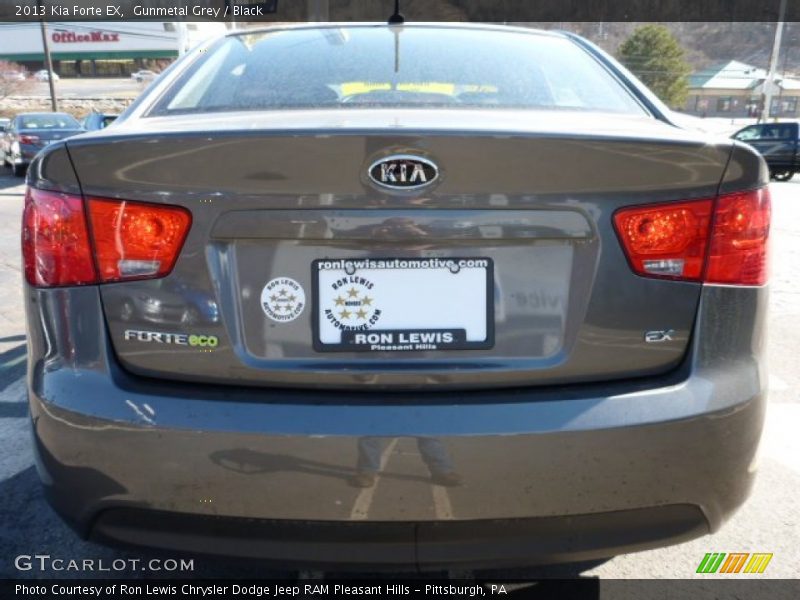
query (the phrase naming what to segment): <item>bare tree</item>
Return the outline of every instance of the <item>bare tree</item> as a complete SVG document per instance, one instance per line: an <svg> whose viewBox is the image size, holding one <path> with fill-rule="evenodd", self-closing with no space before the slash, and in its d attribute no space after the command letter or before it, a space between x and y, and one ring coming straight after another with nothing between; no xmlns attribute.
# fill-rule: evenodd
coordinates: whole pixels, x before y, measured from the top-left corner
<svg viewBox="0 0 800 600"><path fill-rule="evenodd" d="M34 85L34 81L28 78L24 68L16 63L7 61L0 60L0 99L12 96L28 95Z"/></svg>

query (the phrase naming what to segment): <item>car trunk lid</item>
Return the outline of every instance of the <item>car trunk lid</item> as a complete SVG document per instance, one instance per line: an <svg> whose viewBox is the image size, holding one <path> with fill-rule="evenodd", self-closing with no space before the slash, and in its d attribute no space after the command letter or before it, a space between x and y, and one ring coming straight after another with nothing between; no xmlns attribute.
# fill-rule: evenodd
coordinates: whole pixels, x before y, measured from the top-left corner
<svg viewBox="0 0 800 600"><path fill-rule="evenodd" d="M302 387L471 387L561 384L653 375L674 368L684 355L695 317L701 284L639 277L632 273L612 227L612 213L622 206L714 197L725 167L730 146L709 143L651 119L617 116L439 111L366 111L298 111L304 114L210 117L203 127L182 118L152 119L68 143L85 195L181 205L193 212L193 226L174 271L164 279L103 285L101 290L112 342L122 364L133 372L156 377L222 383ZM369 166L393 155L416 156L435 163L441 173L436 183L418 190L386 190L369 181ZM654 344L650 332L672 332Z"/></svg>

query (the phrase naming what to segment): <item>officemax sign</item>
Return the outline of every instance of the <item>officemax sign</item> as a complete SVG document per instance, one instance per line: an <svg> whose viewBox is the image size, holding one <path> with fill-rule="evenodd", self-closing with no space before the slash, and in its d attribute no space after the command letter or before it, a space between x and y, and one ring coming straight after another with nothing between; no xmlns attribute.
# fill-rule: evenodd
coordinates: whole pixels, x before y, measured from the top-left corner
<svg viewBox="0 0 800 600"><path fill-rule="evenodd" d="M86 33L64 32L54 32L51 36L53 43L90 43L113 42L120 42L119 33L114 33L99 31L91 31Z"/></svg>

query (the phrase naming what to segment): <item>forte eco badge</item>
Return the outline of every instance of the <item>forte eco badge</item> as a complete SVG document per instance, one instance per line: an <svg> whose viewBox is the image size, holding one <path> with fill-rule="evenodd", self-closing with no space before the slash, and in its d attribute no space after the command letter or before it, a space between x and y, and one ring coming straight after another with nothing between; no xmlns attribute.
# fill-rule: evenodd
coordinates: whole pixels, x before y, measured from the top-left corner
<svg viewBox="0 0 800 600"><path fill-rule="evenodd" d="M159 332L138 330L125 330L123 338L127 341L135 341L149 343L172 344L194 347L213 348L218 346L219 340L217 336L209 335L187 334Z"/></svg>

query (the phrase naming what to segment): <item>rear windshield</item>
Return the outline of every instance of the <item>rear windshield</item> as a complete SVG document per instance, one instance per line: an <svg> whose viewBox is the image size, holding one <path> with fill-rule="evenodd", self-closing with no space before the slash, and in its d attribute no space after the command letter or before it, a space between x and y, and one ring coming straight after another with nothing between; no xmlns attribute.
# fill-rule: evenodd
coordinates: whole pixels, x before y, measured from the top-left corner
<svg viewBox="0 0 800 600"><path fill-rule="evenodd" d="M176 82L150 114L316 108L403 107L562 109L642 114L644 110L618 81L587 53L566 38L509 31L373 26L282 30L232 36L222 40Z"/></svg>
<svg viewBox="0 0 800 600"><path fill-rule="evenodd" d="M80 128L80 124L72 117L68 115L50 114L38 115L24 116L20 117L19 129L75 129Z"/></svg>

